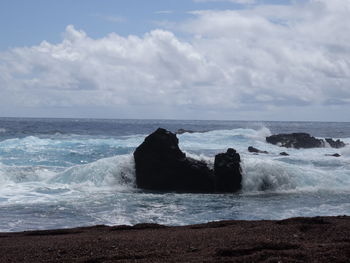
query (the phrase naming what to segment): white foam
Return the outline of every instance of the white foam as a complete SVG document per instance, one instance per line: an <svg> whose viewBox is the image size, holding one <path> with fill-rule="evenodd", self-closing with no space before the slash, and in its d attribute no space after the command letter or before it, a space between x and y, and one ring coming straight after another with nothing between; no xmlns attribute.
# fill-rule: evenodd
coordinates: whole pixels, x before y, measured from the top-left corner
<svg viewBox="0 0 350 263"><path fill-rule="evenodd" d="M184 151L187 157L189 157L193 159L205 162L209 167L213 168L214 164L214 158L212 157L207 156L203 154L196 154L185 151Z"/></svg>
<svg viewBox="0 0 350 263"><path fill-rule="evenodd" d="M347 146L341 149L340 150L341 155L345 156L346 157L350 157L350 145L347 145Z"/></svg>
<svg viewBox="0 0 350 263"><path fill-rule="evenodd" d="M207 162L209 166L213 166L215 153L225 151L229 147L233 147L241 154L243 173L243 193L251 193L265 191L316 191L320 190L349 191L350 187L350 146L340 149L323 148L313 149L286 149L265 142L265 137L271 134L270 130L264 127L258 130L248 129L219 130L202 133L187 133L178 135L181 149L186 150L186 156ZM44 200L47 193L51 193L50 198L59 198L75 191L93 193L104 190L109 191L134 191L135 180L134 161L132 154L104 158L84 165L76 165L69 168L37 165L29 166L8 166L0 164L0 198L20 202ZM47 155L47 150L73 152L79 153L93 145L107 145L113 147L135 147L141 143L145 136L137 135L120 138L102 138L88 139L77 136L69 136L63 139L48 139L31 136L19 139L11 139L0 142L1 150L12 149L18 149L25 158L27 153L39 152L42 163L55 154ZM254 155L248 152L246 148L250 145L269 152L269 154ZM336 152L342 153L342 157L336 158L324 155ZM281 151L286 151L291 155L286 157L278 156ZM205 150L212 150L208 155ZM77 143L83 147L76 147ZM9 158L13 158L12 153Z"/></svg>
<svg viewBox="0 0 350 263"><path fill-rule="evenodd" d="M264 142L266 142L266 137L271 136L272 134L270 130L266 127L263 127L256 131L254 130L252 130L256 132L253 132L249 135L247 136L249 137L256 140Z"/></svg>
<svg viewBox="0 0 350 263"><path fill-rule="evenodd" d="M54 178L50 179L50 183L58 183L78 186L81 187L85 185L98 187L103 186L110 186L122 188L125 187L133 187L135 182L134 167L134 162L133 155L121 155L113 157L100 159L101 160L84 165L79 165L69 168L63 172L57 174Z"/></svg>
<svg viewBox="0 0 350 263"><path fill-rule="evenodd" d="M270 160L264 160L257 158L246 158L242 163L243 176L243 180L242 184L244 192L274 190L286 190L295 189L297 185L296 178L296 171L288 167L288 165Z"/></svg>
<svg viewBox="0 0 350 263"><path fill-rule="evenodd" d="M344 166L337 166L327 169L323 166L317 166L316 160L311 161L303 164L296 158L290 157L290 163L278 159L280 158L263 158L251 156L246 156L243 160L242 164L243 172L243 192L268 191L317 191L321 190L334 191L350 191L350 173L349 169L344 169ZM328 161L331 163L338 160L332 160ZM327 159L328 157L321 157Z"/></svg>
<svg viewBox="0 0 350 263"><path fill-rule="evenodd" d="M138 136L128 136L117 138L86 138L82 136L71 136L65 137L58 139L53 139L41 138L34 136L29 136L22 138L17 138L0 141L0 147L7 149L18 149L25 150L29 152L44 150L48 147L58 147L62 148L77 145L84 145L85 147L94 146L98 146L107 145L113 147L135 147L139 145L142 141L144 137Z"/></svg>
<svg viewBox="0 0 350 263"><path fill-rule="evenodd" d="M199 150L200 149L210 149L215 150L219 149L223 150L231 147L241 151L246 150L249 145L256 143L265 143L265 137L271 134L270 129L263 127L258 130L250 129L246 129L220 130L211 131L203 133L186 133L178 135L179 139L180 148L185 149Z"/></svg>
<svg viewBox="0 0 350 263"><path fill-rule="evenodd" d="M19 204L34 204L60 202L66 200L70 202L84 198L90 199L90 195L97 197L99 193L111 193L127 191L127 192L134 191L135 178L134 171L134 163L132 155L122 155L109 158L105 158L85 165L78 165L59 172L43 167L30 167L6 166L0 163L0 205Z"/></svg>

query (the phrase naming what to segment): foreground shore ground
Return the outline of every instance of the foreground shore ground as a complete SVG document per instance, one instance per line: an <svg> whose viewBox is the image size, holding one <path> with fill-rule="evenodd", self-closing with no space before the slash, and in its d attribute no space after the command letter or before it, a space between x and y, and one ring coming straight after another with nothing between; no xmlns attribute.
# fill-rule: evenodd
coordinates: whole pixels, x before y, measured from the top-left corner
<svg viewBox="0 0 350 263"><path fill-rule="evenodd" d="M350 216L344 216L334 217L298 218L276 221L223 221L204 224L176 227L169 227L153 224L141 224L133 226L117 226L113 227L101 226L82 228L23 232L19 233L0 233L0 262L143 262L350 262Z"/></svg>

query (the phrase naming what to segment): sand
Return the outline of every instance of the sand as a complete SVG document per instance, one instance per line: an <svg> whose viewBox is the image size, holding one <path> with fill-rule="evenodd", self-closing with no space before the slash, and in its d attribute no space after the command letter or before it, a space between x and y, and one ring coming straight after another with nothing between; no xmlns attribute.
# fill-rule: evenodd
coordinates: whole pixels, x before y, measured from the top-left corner
<svg viewBox="0 0 350 263"><path fill-rule="evenodd" d="M31 231L16 233L0 233L0 262L143 262L350 262L350 217L346 216L333 217L298 218L276 221L223 221L204 224L174 227L169 227L153 224L141 224L133 226L118 226L112 227L102 226L68 229L37 231Z"/></svg>

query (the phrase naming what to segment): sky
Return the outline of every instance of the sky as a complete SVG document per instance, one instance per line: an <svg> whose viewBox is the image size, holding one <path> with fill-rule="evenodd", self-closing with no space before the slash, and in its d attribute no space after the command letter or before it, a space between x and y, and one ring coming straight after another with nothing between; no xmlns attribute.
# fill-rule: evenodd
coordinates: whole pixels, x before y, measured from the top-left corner
<svg viewBox="0 0 350 263"><path fill-rule="evenodd" d="M138 0L34 0L30 1L14 0L0 0L0 117L46 117L97 118L257 120L308 121L350 121L350 0Z"/></svg>

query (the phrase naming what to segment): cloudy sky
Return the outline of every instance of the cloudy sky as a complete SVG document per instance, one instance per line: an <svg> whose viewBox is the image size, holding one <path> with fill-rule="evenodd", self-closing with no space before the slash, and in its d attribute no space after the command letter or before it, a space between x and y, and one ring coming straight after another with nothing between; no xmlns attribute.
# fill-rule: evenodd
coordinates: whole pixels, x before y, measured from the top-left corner
<svg viewBox="0 0 350 263"><path fill-rule="evenodd" d="M0 116L43 117L132 118L265 120L350 121L350 0L135 0L123 1L115 0L1 0L0 19Z"/></svg>

